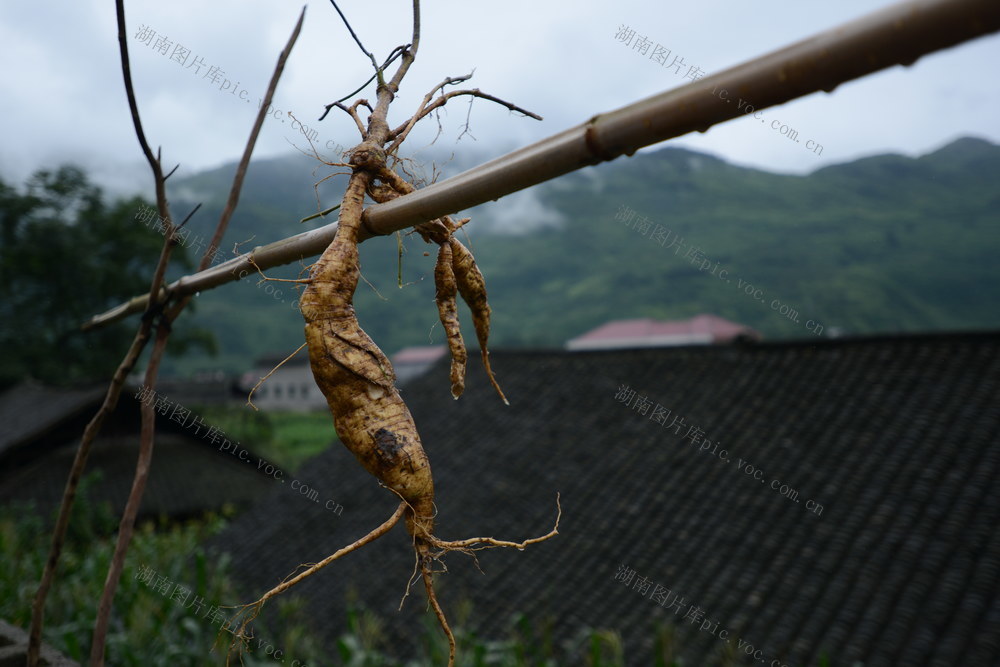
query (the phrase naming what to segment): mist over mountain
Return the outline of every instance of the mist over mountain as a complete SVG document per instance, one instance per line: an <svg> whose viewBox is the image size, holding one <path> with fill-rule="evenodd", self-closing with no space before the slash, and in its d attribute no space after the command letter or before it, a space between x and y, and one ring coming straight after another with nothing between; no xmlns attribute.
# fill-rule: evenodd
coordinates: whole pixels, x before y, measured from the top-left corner
<svg viewBox="0 0 1000 667"><path fill-rule="evenodd" d="M491 345L495 347L561 347L566 340L610 319L640 317L674 319L707 312L756 328L767 339L1000 328L1000 187L1000 146L966 137L919 158L885 154L820 169L806 176L777 174L734 165L709 155L670 146L582 170L460 214L473 216L466 238L485 276L493 312ZM362 325L388 355L405 346L444 342L434 302L433 265L435 250L414 235L402 234L402 255L395 235L361 244L363 281L354 300ZM297 296L288 284L246 280L199 295L193 321L216 332L221 351L219 357L184 358L171 368L179 373L218 368L242 373L261 355L292 351L302 343L302 318L293 306ZM338 203L347 179L311 156L298 154L253 163L227 238L258 246L333 221L333 216L300 224L300 218ZM225 200L235 164L171 182L175 216L201 201L204 207L191 222L192 234L209 235ZM463 144L425 149L405 168L424 182L456 173L490 158ZM466 342L476 341L464 306L460 308ZM301 265L268 271L274 277L296 277Z"/></svg>

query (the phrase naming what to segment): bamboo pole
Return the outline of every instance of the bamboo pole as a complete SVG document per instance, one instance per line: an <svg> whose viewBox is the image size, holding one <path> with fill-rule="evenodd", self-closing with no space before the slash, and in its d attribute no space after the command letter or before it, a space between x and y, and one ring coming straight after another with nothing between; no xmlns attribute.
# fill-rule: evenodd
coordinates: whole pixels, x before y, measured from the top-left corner
<svg viewBox="0 0 1000 667"><path fill-rule="evenodd" d="M633 153L640 148L695 131L704 132L716 124L745 115L747 107L739 108L732 100L739 96L759 111L818 91L832 92L840 84L898 64L911 65L922 56L1000 30L1000 3L995 0L910 0L883 9L729 69L592 118L582 124L390 202L366 208L360 241L383 235L490 201L585 167ZM263 246L204 271L178 279L161 292L163 299L204 291L257 272L254 263L262 269L292 263L321 253L334 237L335 223ZM105 325L148 308L148 295L136 297L84 323L84 330Z"/></svg>

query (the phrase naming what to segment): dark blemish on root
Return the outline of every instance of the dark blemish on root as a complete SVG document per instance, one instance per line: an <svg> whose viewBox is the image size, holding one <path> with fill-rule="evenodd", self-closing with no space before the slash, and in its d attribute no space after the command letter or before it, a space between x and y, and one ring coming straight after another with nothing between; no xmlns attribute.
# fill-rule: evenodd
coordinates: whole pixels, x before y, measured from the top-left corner
<svg viewBox="0 0 1000 667"><path fill-rule="evenodd" d="M400 463L399 456L405 447L405 441L398 439L395 433L385 428L382 428L374 433L375 452L380 464L384 467L394 467Z"/></svg>

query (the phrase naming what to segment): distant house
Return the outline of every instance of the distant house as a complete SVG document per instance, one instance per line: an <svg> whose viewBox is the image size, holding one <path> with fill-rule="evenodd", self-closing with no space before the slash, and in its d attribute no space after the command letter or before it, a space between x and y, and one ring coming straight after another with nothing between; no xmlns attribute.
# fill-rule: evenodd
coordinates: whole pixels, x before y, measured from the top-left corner
<svg viewBox="0 0 1000 667"><path fill-rule="evenodd" d="M189 379L176 379L164 378L158 382L159 392L171 395L183 396L186 402L199 405L241 405L245 403L247 393L242 391L236 378L222 371L198 373ZM132 384L141 384L143 375L139 375Z"/></svg>
<svg viewBox="0 0 1000 667"><path fill-rule="evenodd" d="M434 346L415 346L404 348L392 355L390 359L396 374L398 384L400 385L424 373L442 356L446 353L446 348L443 344Z"/></svg>
<svg viewBox="0 0 1000 667"><path fill-rule="evenodd" d="M253 372L245 374L240 383L241 390L248 393L259 380L269 373L274 371L255 391L252 398L253 403L261 410L284 410L301 412L326 409L326 400L314 380L305 349L279 367L285 356L266 357L258 360Z"/></svg>
<svg viewBox="0 0 1000 667"><path fill-rule="evenodd" d="M453 624L465 613L464 627L482 638L505 639L516 612L562 653L558 665L586 664L579 632L588 626L620 632L628 665L651 665L657 628L670 626L674 656L686 665L1000 665L1000 404L1000 332L977 334L897 336L593 351L493 351L491 361L511 405L500 402L479 364L469 364L466 394L452 401L446 357L409 384L405 393L435 474L436 535L451 540L480 535L519 541L551 530L558 491L564 511L557 538L525 548L476 551L477 562L458 552L444 557L448 572L437 575L439 599ZM399 502L337 445L307 463L303 482L344 504L342 517L285 492L239 516L214 542L232 555L233 572L252 599L280 582L301 563L318 561L385 522ZM426 601L418 586L397 612L415 563L410 538L398 527L289 591L305 599L314 626L331 651L345 627L348 598L384 619L382 649L403 660L414 658Z"/></svg>
<svg viewBox="0 0 1000 667"><path fill-rule="evenodd" d="M307 355L304 351L275 369L285 357L269 357L258 360L254 371L244 375L239 384L244 397L260 378L274 371L253 394L253 403L262 410L281 410L300 411L327 410L327 403L312 374ZM397 379L397 384L401 385L425 372L432 364L446 352L445 346L418 346L405 348L390 357Z"/></svg>
<svg viewBox="0 0 1000 667"><path fill-rule="evenodd" d="M751 328L708 314L701 314L686 320L660 321L647 318L611 321L567 342L566 349L575 351L584 350L613 349L728 343L738 340L761 340L760 334Z"/></svg>
<svg viewBox="0 0 1000 667"><path fill-rule="evenodd" d="M247 452L242 460L227 450L225 435L185 406L187 399L177 394L158 393L149 400L160 400L152 467L140 511L146 517L165 516L182 518L222 509L223 505L248 506L274 484L274 480L245 462L253 457L253 443L239 443ZM106 385L77 388L53 388L30 382L10 388L0 395L0 503L33 502L46 518L58 507L83 430L104 399ZM136 387L123 390L116 410L107 418L89 456L86 472L101 471L101 482L89 491L92 501L109 501L116 513L122 512L131 487L138 452L140 419Z"/></svg>

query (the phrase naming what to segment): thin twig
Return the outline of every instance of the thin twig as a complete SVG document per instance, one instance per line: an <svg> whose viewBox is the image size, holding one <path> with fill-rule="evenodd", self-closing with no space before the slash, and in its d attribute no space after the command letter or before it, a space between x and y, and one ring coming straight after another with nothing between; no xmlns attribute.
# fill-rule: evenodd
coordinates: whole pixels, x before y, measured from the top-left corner
<svg viewBox="0 0 1000 667"><path fill-rule="evenodd" d="M91 651L91 667L103 666L105 643L113 599L121 574L148 477L154 444L155 414L151 404L143 404L140 448L132 488L121 520L117 542L98 608ZM304 18L304 7L295 28L279 58L266 95L266 102L262 104L242 158L238 167L226 206L221 215L211 242L200 262L200 270L207 268L215 254L237 204L248 164L266 113L287 58L299 34ZM172 324L193 297L186 295L164 313L157 329L156 340L146 372L145 387L155 387L160 362L165 351ZM158 293L165 263L168 258L173 234L168 217L168 240L165 244L164 257L154 277L153 291ZM124 30L123 0L117 0L120 11L119 35L121 41ZM158 179L158 199L162 208L166 207L165 193L161 198L160 192L163 188L162 179ZM127 63L127 51L122 56Z"/></svg>
<svg viewBox="0 0 1000 667"><path fill-rule="evenodd" d="M371 111L373 110L367 100L363 99L359 99L349 107L343 105L337 102L334 106L348 113L355 122L361 134L362 138L364 138L366 134L366 129L364 124L357 113L357 108L360 106L365 106Z"/></svg>
<svg viewBox="0 0 1000 667"><path fill-rule="evenodd" d="M387 68L396 58L400 56L409 45L404 45L395 47L381 67L363 84L355 90L339 99L325 106L324 112L318 120L323 121L330 110L364 90L371 82L377 78L379 74Z"/></svg>
<svg viewBox="0 0 1000 667"><path fill-rule="evenodd" d="M266 117L266 111L271 105L272 99L285 66L286 62L302 28L306 9L304 5L293 31L284 49L280 52L276 66L272 75L264 98L236 172L225 207L208 248L199 265L199 271L207 268L227 228L228 223L236 208L248 165L260 131Z"/></svg>
<svg viewBox="0 0 1000 667"><path fill-rule="evenodd" d="M253 408L255 411L259 411L257 407L251 400L254 392L279 368L300 352L303 348L307 346L307 343L303 343L293 352L289 355L258 381L250 391L248 395L246 404Z"/></svg>
<svg viewBox="0 0 1000 667"><path fill-rule="evenodd" d="M544 120L541 116L518 106L489 94L481 92L478 88L475 89L455 91L442 95L437 98L427 107L423 111L416 120L420 120L432 111L446 104L448 100L458 96L468 95L492 101L505 107L512 111L519 113L537 120Z"/></svg>
<svg viewBox="0 0 1000 667"><path fill-rule="evenodd" d="M117 541L99 604L93 635L90 658L90 667L101 667L104 663L105 645L111 610L115 594L124 565L125 557L133 534L135 521L140 507L151 464L155 431L154 401L143 401L141 409L141 429L140 444L132 486L120 523ZM171 326L164 318L158 325L155 340L145 375L144 387L155 387L160 364L169 338Z"/></svg>
<svg viewBox="0 0 1000 667"><path fill-rule="evenodd" d="M397 91L400 83L414 60L418 50L420 38L421 24L420 9L419 0L413 0L412 4L413 12L413 25L411 43L409 47L404 50L402 60L399 67L393 77L391 81L387 84L393 95Z"/></svg>
<svg viewBox="0 0 1000 667"><path fill-rule="evenodd" d="M334 206L312 215L305 217L299 221L303 223L308 221L319 217L323 217L328 214L340 208L341 204L338 204Z"/></svg>
<svg viewBox="0 0 1000 667"><path fill-rule="evenodd" d="M177 232L184 227L201 207L203 203L198 203L188 214L182 221L179 225L176 225L174 238L173 236L172 240L175 245L181 240L177 236Z"/></svg>
<svg viewBox="0 0 1000 667"><path fill-rule="evenodd" d="M116 407L126 379L131 372L151 335L153 318L148 316L142 318L131 345L113 376L102 404L85 429L66 484L47 559L33 604L27 656L27 667L37 667L40 660L41 639L47 595L54 581L79 483L86 465L93 443L105 419ZM141 148L153 173L158 212L166 227L164 242L153 276L148 297L147 315L152 314L160 292L173 245L174 226L170 217L165 188L165 179L158 156L154 156L143 131L131 75L124 10L124 0L116 0L117 33L123 80L133 125Z"/></svg>
<svg viewBox="0 0 1000 667"><path fill-rule="evenodd" d="M248 626L258 615L262 607L267 600L294 586L298 583L316 573L337 559L370 543L387 533L402 517L407 505L405 501L400 503L391 517L378 527L349 545L340 549L320 562L308 566L306 570L290 578L286 578L283 582L268 591L260 598L254 602L241 606L230 622L240 619L240 624L235 632L230 631L234 636L233 643L249 636L246 632ZM226 623L220 631L228 630L230 625ZM230 653L233 648L230 644Z"/></svg>
<svg viewBox="0 0 1000 667"><path fill-rule="evenodd" d="M380 71L377 63L372 53L366 49L355 32L344 14L340 9L335 0L329 0L339 15L355 41L364 54L369 57L376 72Z"/></svg>
<svg viewBox="0 0 1000 667"><path fill-rule="evenodd" d="M466 75L458 77L448 77L425 95L417 110L409 120L397 129L390 133L390 138L394 137L394 141L387 150L387 153L393 153L398 146L404 141L415 124L422 117L422 113L424 109L436 93L447 85L453 85L470 79L474 75L474 71Z"/></svg>

